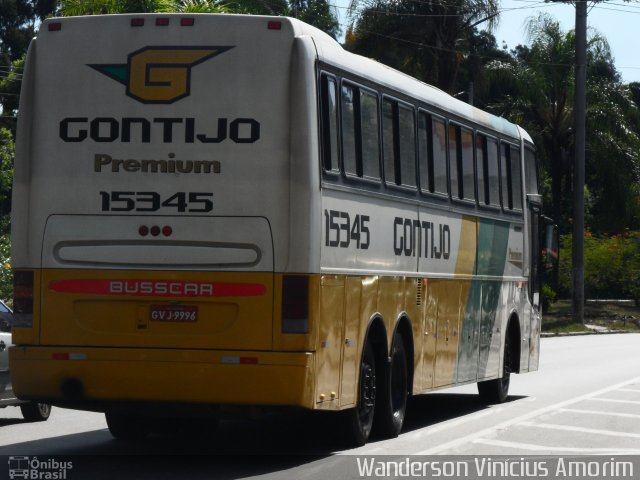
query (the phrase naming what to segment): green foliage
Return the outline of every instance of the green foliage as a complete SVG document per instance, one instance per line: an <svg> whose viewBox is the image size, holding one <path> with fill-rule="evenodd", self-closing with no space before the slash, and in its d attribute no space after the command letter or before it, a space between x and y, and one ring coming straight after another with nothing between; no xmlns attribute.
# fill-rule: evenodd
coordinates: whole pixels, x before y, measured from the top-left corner
<svg viewBox="0 0 640 480"><path fill-rule="evenodd" d="M335 11L326 0L290 0L290 4L287 0L60 0L59 5L61 14L65 16L92 15L124 13L168 13L172 12L185 13L237 13L267 15L289 15L302 20L324 31L336 39L340 32L340 28Z"/></svg>
<svg viewBox="0 0 640 480"><path fill-rule="evenodd" d="M3 68L0 63L0 128L7 128L14 132L16 127L16 117L19 101L19 97L23 70L25 61L24 57L13 61Z"/></svg>
<svg viewBox="0 0 640 480"><path fill-rule="evenodd" d="M533 136L546 175L550 178L551 215L563 231L570 228L572 213L572 166L574 143L573 123L574 71L575 36L573 31L563 32L557 20L547 14L542 14L528 23L530 46L516 48L510 60L493 61L487 65L488 87L480 93L490 110L523 126ZM625 228L640 229L640 112L633 95L640 99L640 90L633 90L621 83L606 39L592 30L588 41L587 104L587 131L588 145L586 189L587 209L587 223L594 232L612 234L622 232Z"/></svg>
<svg viewBox="0 0 640 480"><path fill-rule="evenodd" d="M293 16L322 30L334 38L336 40L341 31L339 22L335 13L335 6L333 9L326 0L290 0L290 8L289 15Z"/></svg>
<svg viewBox="0 0 640 480"><path fill-rule="evenodd" d="M542 313L546 313L551 305L557 302L557 294L548 283L543 284L541 295Z"/></svg>
<svg viewBox="0 0 640 480"><path fill-rule="evenodd" d="M172 12L189 13L224 13L228 11L227 6L220 1L210 0L61 0L59 3L60 9L60 13L65 16L110 14L121 13L168 13Z"/></svg>
<svg viewBox="0 0 640 480"><path fill-rule="evenodd" d="M12 279L10 257L10 198L13 176L13 167L14 147L13 138L9 130L0 128L0 299L8 300L12 298Z"/></svg>
<svg viewBox="0 0 640 480"><path fill-rule="evenodd" d="M624 234L609 236L595 236L587 233L584 240L585 262L585 298L599 299L631 299L640 300L640 232L629 232ZM560 258L559 295L566 298L570 296L572 287L571 267L572 255L572 235L562 235L560 244L562 254Z"/></svg>
<svg viewBox="0 0 640 480"><path fill-rule="evenodd" d="M15 64L25 55L30 42L35 35L37 21L45 18L55 10L56 0L0 0L0 127L10 128L15 133L15 117L19 96L22 64Z"/></svg>
<svg viewBox="0 0 640 480"><path fill-rule="evenodd" d="M481 35L475 27L492 27L498 12L498 3L494 0L459 0L426 2L421 0L351 0L350 9L351 24L346 35L346 49L375 59L453 94L460 88L459 77L461 70L465 69L464 82L472 81L477 78L484 58L491 50L492 55L499 56L493 37L485 33ZM462 89L469 87L467 82Z"/></svg>
<svg viewBox="0 0 640 480"><path fill-rule="evenodd" d="M13 296L12 273L11 269L10 250L11 248L10 237L7 226L3 224L8 223L8 218L6 217L0 220L0 299L11 301Z"/></svg>
<svg viewBox="0 0 640 480"><path fill-rule="evenodd" d="M14 146L13 138L11 132L5 128L0 128L0 218L5 215L8 215L10 211L10 202L13 178ZM0 228L0 234L5 232Z"/></svg>

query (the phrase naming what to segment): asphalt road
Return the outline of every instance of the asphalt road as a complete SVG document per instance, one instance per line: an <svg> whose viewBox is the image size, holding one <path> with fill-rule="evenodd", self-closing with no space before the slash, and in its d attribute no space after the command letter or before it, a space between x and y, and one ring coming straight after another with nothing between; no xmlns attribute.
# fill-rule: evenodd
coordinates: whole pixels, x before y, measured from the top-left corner
<svg viewBox="0 0 640 480"><path fill-rule="evenodd" d="M256 476L263 478L359 478L355 469L356 456L406 455L511 455L640 455L640 333L548 338L542 339L540 371L512 377L510 396L505 404L487 407L479 403L474 384L411 398L403 432L398 438L390 440L372 439L365 447L350 449L341 444L334 417L313 415L303 412L280 412L258 416L232 416L222 421L217 432L206 438L193 439L183 435L159 437L138 444L115 441L109 434L102 414L55 408L48 422L25 423L18 408L0 409L0 455L38 456L40 460L66 458L76 462L74 471L68 472L67 479L128 478L244 478ZM0 479L8 472L0 463Z"/></svg>

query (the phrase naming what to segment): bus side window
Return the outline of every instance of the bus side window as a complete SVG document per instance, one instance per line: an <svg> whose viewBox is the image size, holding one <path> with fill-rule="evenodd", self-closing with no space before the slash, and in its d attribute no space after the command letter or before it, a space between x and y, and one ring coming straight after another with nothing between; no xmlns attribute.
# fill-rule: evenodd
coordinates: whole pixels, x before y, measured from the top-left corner
<svg viewBox="0 0 640 480"><path fill-rule="evenodd" d="M460 130L461 134L460 137L461 149L460 147L462 173L461 171L462 198L475 202L476 198L475 189L474 156L473 151L474 147L473 142L473 134L471 130L463 127Z"/></svg>
<svg viewBox="0 0 640 480"><path fill-rule="evenodd" d="M511 167L510 169L513 198L513 210L522 210L523 207L522 188L521 161L520 150L512 145L510 148L510 157Z"/></svg>
<svg viewBox="0 0 640 480"><path fill-rule="evenodd" d="M415 137L415 117L413 108L401 104L399 107L399 150L400 178L402 186L416 187L416 160Z"/></svg>
<svg viewBox="0 0 640 480"><path fill-rule="evenodd" d="M453 124L449 124L449 164L451 197L454 199L458 199L462 198L462 195L459 175L461 159L460 138L460 127Z"/></svg>
<svg viewBox="0 0 640 480"><path fill-rule="evenodd" d="M378 116L378 98L373 93L361 90L360 95L361 118L362 152L363 173L364 177L379 180L380 178L380 164Z"/></svg>
<svg viewBox="0 0 640 480"><path fill-rule="evenodd" d="M510 180L511 177L510 172L511 165L510 158L510 145L501 142L501 157L500 155L501 162L500 166L501 170L502 192L503 208L506 209L513 210L513 205L512 186Z"/></svg>
<svg viewBox="0 0 640 480"><path fill-rule="evenodd" d="M395 119L394 109L397 113L397 104L387 99L384 99L383 104L383 116L382 120L383 130L383 147L384 171L385 183L390 184L399 184L399 182L396 178L395 161L394 132L394 117Z"/></svg>
<svg viewBox="0 0 640 480"><path fill-rule="evenodd" d="M345 174L358 175L357 163L356 138L356 113L356 101L359 105L357 94L353 86L343 84L341 90L341 105L342 127L342 142L343 166Z"/></svg>
<svg viewBox="0 0 640 480"><path fill-rule="evenodd" d="M498 155L498 144L496 140L479 133L476 138L477 171L478 181L478 199L481 204L491 206L500 206L500 183L498 164L499 160Z"/></svg>
<svg viewBox="0 0 640 480"><path fill-rule="evenodd" d="M500 206L500 188L499 165L499 153L497 140L492 138L486 138L487 154L486 154L488 189L489 198L487 204L498 207Z"/></svg>
<svg viewBox="0 0 640 480"><path fill-rule="evenodd" d="M433 177L434 191L437 193L446 194L448 193L447 182L447 154L446 131L445 123L443 119L435 117L432 117L433 149Z"/></svg>
<svg viewBox="0 0 640 480"><path fill-rule="evenodd" d="M323 167L326 172L339 173L338 150L338 127L337 88L336 79L323 73L321 78L322 112L322 157Z"/></svg>
<svg viewBox="0 0 640 480"><path fill-rule="evenodd" d="M538 194L539 192L538 172L536 159L536 155L533 149L527 146L525 149L525 154L526 194Z"/></svg>
<svg viewBox="0 0 640 480"><path fill-rule="evenodd" d="M477 190L479 203L485 205L489 205L489 193L488 189L489 185L488 176L487 153L487 137L479 133L476 136L476 152L477 174Z"/></svg>
<svg viewBox="0 0 640 480"><path fill-rule="evenodd" d="M420 181L420 188L423 193L427 192L434 193L433 164L433 136L431 128L431 116L423 112L419 112L418 117L418 153Z"/></svg>
<svg viewBox="0 0 640 480"><path fill-rule="evenodd" d="M414 108L386 98L383 103L383 149L385 176L386 184L416 188L416 159L415 136L415 117Z"/></svg>

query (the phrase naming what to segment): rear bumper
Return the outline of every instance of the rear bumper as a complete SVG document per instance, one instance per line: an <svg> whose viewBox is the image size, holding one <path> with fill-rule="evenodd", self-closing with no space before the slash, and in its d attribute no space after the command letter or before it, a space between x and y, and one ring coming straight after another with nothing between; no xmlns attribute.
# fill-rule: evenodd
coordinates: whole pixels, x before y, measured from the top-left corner
<svg viewBox="0 0 640 480"><path fill-rule="evenodd" d="M291 352L203 351L195 350L34 347L16 346L10 348L11 374L14 391L20 399L45 401L50 403L72 404L77 408L95 409L95 405L125 402L182 403L248 405L271 405L313 408L313 352Z"/></svg>

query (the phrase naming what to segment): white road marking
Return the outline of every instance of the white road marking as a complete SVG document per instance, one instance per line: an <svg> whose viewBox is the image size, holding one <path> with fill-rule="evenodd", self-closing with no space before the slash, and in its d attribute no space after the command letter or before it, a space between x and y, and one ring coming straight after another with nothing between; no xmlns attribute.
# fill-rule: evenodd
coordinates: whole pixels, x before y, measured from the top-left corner
<svg viewBox="0 0 640 480"><path fill-rule="evenodd" d="M413 453L416 455L429 455L438 454L466 443L470 443L476 439L494 434L495 432L529 420L546 413L551 412L575 403L625 387L632 384L640 382L640 376L636 378L577 397L573 398L545 407L538 409L520 416L500 423L449 442L424 450Z"/></svg>
<svg viewBox="0 0 640 480"><path fill-rule="evenodd" d="M515 404L515 402L497 407L492 407L482 411L467 415L463 417L442 422L437 425L406 434L401 434L402 440L416 441L437 433L448 429L452 427L456 427L466 423L471 422L484 417L497 414L506 409L507 407ZM367 455L375 454L388 451L388 447L385 441L380 447L370 448L368 446L360 447L365 451ZM351 455L358 452L351 449L347 454ZM535 396L528 399L519 400L518 402L529 400L535 400Z"/></svg>
<svg viewBox="0 0 640 480"><path fill-rule="evenodd" d="M640 393L640 389L624 388L620 389L617 391L629 392Z"/></svg>
<svg viewBox="0 0 640 480"><path fill-rule="evenodd" d="M640 401L627 400L623 400L606 398L590 398L587 400L593 401L608 402L629 404L640 405Z"/></svg>
<svg viewBox="0 0 640 480"><path fill-rule="evenodd" d="M633 418L640 419L640 414L619 413L615 412L610 412L591 410L576 409L566 408L562 408L558 410L561 412L579 413L591 415L599 415L619 417L626 418Z"/></svg>
<svg viewBox="0 0 640 480"><path fill-rule="evenodd" d="M565 447L556 447L515 442L511 442L492 439L475 439L473 443L512 449L521 450L543 452L559 452L567 454L572 453L594 455L614 454L619 455L636 455L640 454L640 449L626 449L604 448L587 448Z"/></svg>
<svg viewBox="0 0 640 480"><path fill-rule="evenodd" d="M634 433L622 432L610 430L595 429L589 428L565 425L543 423L527 422L523 422L518 425L521 426L554 430L585 433L620 437L631 438L640 438L640 434Z"/></svg>

